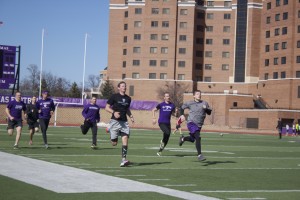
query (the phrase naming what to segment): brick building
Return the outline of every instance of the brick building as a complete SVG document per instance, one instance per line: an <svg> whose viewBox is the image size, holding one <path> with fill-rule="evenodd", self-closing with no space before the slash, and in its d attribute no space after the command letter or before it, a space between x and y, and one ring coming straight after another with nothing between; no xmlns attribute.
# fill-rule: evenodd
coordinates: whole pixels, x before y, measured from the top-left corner
<svg viewBox="0 0 300 200"><path fill-rule="evenodd" d="M219 116L218 120L214 119L212 123L223 126L252 127L248 122L255 118L257 122L253 127L262 129L274 127L277 117L283 117L286 123L292 123L300 118L299 110L300 106L300 0L294 0L136 0L110 0L110 18L107 77L115 83L123 79L127 82L129 95L138 100L158 100L157 89L170 84L187 86L187 93L200 89L203 93L203 98L208 100L216 110L215 116ZM192 95L186 94L185 100L189 99ZM237 125L236 121L244 121ZM251 119L247 117L250 111Z"/></svg>

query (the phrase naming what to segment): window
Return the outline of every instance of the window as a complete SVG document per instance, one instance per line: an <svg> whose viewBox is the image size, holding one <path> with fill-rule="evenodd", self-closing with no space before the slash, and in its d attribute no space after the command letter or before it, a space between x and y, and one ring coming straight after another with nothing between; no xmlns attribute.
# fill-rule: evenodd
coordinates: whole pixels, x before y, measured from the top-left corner
<svg viewBox="0 0 300 200"><path fill-rule="evenodd" d="M207 13L206 17L207 15L207 19L214 19L214 14L212 13Z"/></svg>
<svg viewBox="0 0 300 200"><path fill-rule="evenodd" d="M152 8L151 11L152 14L159 14L159 8Z"/></svg>
<svg viewBox="0 0 300 200"><path fill-rule="evenodd" d="M223 39L223 45L230 45L230 39Z"/></svg>
<svg viewBox="0 0 300 200"><path fill-rule="evenodd" d="M134 21L134 27L138 28L141 27L142 23L141 21Z"/></svg>
<svg viewBox="0 0 300 200"><path fill-rule="evenodd" d="M228 70L229 70L229 64L222 64L222 69L223 71Z"/></svg>
<svg viewBox="0 0 300 200"><path fill-rule="evenodd" d="M186 54L186 48L179 48L179 54Z"/></svg>
<svg viewBox="0 0 300 200"><path fill-rule="evenodd" d="M288 30L287 27L283 27L282 30L282 35L288 34L287 33Z"/></svg>
<svg viewBox="0 0 300 200"><path fill-rule="evenodd" d="M286 64L286 57L281 57L281 64Z"/></svg>
<svg viewBox="0 0 300 200"><path fill-rule="evenodd" d="M278 79L278 72L273 72L273 79Z"/></svg>
<svg viewBox="0 0 300 200"><path fill-rule="evenodd" d="M161 40L168 40L169 39L169 35L167 34L162 34L161 36Z"/></svg>
<svg viewBox="0 0 300 200"><path fill-rule="evenodd" d="M150 36L150 40L158 40L158 34L151 34Z"/></svg>
<svg viewBox="0 0 300 200"><path fill-rule="evenodd" d="M141 34L134 34L134 40L141 40Z"/></svg>
<svg viewBox="0 0 300 200"><path fill-rule="evenodd" d="M281 77L282 79L286 78L286 72L281 72Z"/></svg>
<svg viewBox="0 0 300 200"><path fill-rule="evenodd" d="M158 21L151 21L151 27L158 27Z"/></svg>
<svg viewBox="0 0 300 200"><path fill-rule="evenodd" d="M179 25L180 28L187 28L187 22L180 22Z"/></svg>
<svg viewBox="0 0 300 200"><path fill-rule="evenodd" d="M165 14L170 14L170 9L168 8L163 8L162 13Z"/></svg>
<svg viewBox="0 0 300 200"><path fill-rule="evenodd" d="M205 51L205 57L212 57L212 51Z"/></svg>
<svg viewBox="0 0 300 200"><path fill-rule="evenodd" d="M223 32L225 32L229 33L230 31L230 26L223 26Z"/></svg>
<svg viewBox="0 0 300 200"><path fill-rule="evenodd" d="M169 27L169 21L162 21L162 27L166 28Z"/></svg>
<svg viewBox="0 0 300 200"><path fill-rule="evenodd" d="M300 56L297 56L296 59L296 63L300 63Z"/></svg>
<svg viewBox="0 0 300 200"><path fill-rule="evenodd" d="M284 12L286 13L283 13L283 20L287 20L288 18L288 12Z"/></svg>
<svg viewBox="0 0 300 200"><path fill-rule="evenodd" d="M200 19L204 19L205 17L205 13L201 12L197 12L197 18Z"/></svg>
<svg viewBox="0 0 300 200"><path fill-rule="evenodd" d="M204 82L211 82L212 80L212 78L210 77L204 77Z"/></svg>
<svg viewBox="0 0 300 200"><path fill-rule="evenodd" d="M266 24L270 24L271 22L271 17L267 17L266 20Z"/></svg>
<svg viewBox="0 0 300 200"><path fill-rule="evenodd" d="M142 8L135 8L135 14L142 14Z"/></svg>
<svg viewBox="0 0 300 200"><path fill-rule="evenodd" d="M297 30L299 30L296 32L300 33L300 27L299 25Z"/></svg>
<svg viewBox="0 0 300 200"><path fill-rule="evenodd" d="M178 61L178 67L185 67L185 61Z"/></svg>
<svg viewBox="0 0 300 200"><path fill-rule="evenodd" d="M280 21L280 14L276 14L275 17L275 21Z"/></svg>
<svg viewBox="0 0 300 200"><path fill-rule="evenodd" d="M202 32L204 31L204 26L200 25L197 25L196 28L197 31Z"/></svg>
<svg viewBox="0 0 300 200"><path fill-rule="evenodd" d="M300 10L298 10L298 18L300 18Z"/></svg>
<svg viewBox="0 0 300 200"><path fill-rule="evenodd" d="M201 65L203 64L197 63L195 65L196 70L202 70L203 66Z"/></svg>
<svg viewBox="0 0 300 200"><path fill-rule="evenodd" d="M141 53L141 47L133 47L133 53Z"/></svg>
<svg viewBox="0 0 300 200"><path fill-rule="evenodd" d="M283 5L287 5L288 4L288 0L283 0Z"/></svg>
<svg viewBox="0 0 300 200"><path fill-rule="evenodd" d="M212 68L212 64L205 64L205 70L211 70Z"/></svg>
<svg viewBox="0 0 300 200"><path fill-rule="evenodd" d="M124 30L127 30L128 28L128 24L124 24Z"/></svg>
<svg viewBox="0 0 300 200"><path fill-rule="evenodd" d="M282 42L282 46L281 44L282 48L283 49L287 49L287 42Z"/></svg>
<svg viewBox="0 0 300 200"><path fill-rule="evenodd" d="M267 4L267 10L271 9L271 2L270 2L268 3Z"/></svg>
<svg viewBox="0 0 300 200"><path fill-rule="evenodd" d="M207 1L207 6L210 7L214 6L214 1Z"/></svg>
<svg viewBox="0 0 300 200"><path fill-rule="evenodd" d="M133 60L133 66L140 66L140 60Z"/></svg>
<svg viewBox="0 0 300 200"><path fill-rule="evenodd" d="M134 87L135 86L131 85L129 87L129 96L134 96Z"/></svg>
<svg viewBox="0 0 300 200"><path fill-rule="evenodd" d="M157 61L155 60L150 60L149 63L150 67L151 65L152 67L157 65Z"/></svg>
<svg viewBox="0 0 300 200"><path fill-rule="evenodd" d="M167 54L168 52L168 47L161 47L161 53L163 54Z"/></svg>
<svg viewBox="0 0 300 200"><path fill-rule="evenodd" d="M298 40L297 43L297 48L300 48L300 40Z"/></svg>
<svg viewBox="0 0 300 200"><path fill-rule="evenodd" d="M207 26L206 28L206 32L213 32L213 26Z"/></svg>
<svg viewBox="0 0 300 200"><path fill-rule="evenodd" d="M150 53L152 54L156 54L157 52L157 47L150 47Z"/></svg>
<svg viewBox="0 0 300 200"><path fill-rule="evenodd" d="M126 43L127 43L127 36L124 36L123 38L123 42Z"/></svg>
<svg viewBox="0 0 300 200"><path fill-rule="evenodd" d="M280 28L276 28L275 31L274 35L277 36L278 36L280 32Z"/></svg>
<svg viewBox="0 0 300 200"><path fill-rule="evenodd" d="M273 59L274 65L278 65L278 57L276 57Z"/></svg>
<svg viewBox="0 0 300 200"><path fill-rule="evenodd" d="M186 41L187 39L186 35L179 35L179 41Z"/></svg>
<svg viewBox="0 0 300 200"><path fill-rule="evenodd" d="M127 55L127 49L123 49L123 55Z"/></svg>
<svg viewBox="0 0 300 200"><path fill-rule="evenodd" d="M224 19L231 19L231 14L227 13L224 14Z"/></svg>
<svg viewBox="0 0 300 200"><path fill-rule="evenodd" d="M228 52L222 52L222 58L229 58L230 57L230 53Z"/></svg>
<svg viewBox="0 0 300 200"><path fill-rule="evenodd" d="M185 80L185 74L178 74L178 80Z"/></svg>
<svg viewBox="0 0 300 200"><path fill-rule="evenodd" d="M280 6L280 1L282 0L276 0L276 7Z"/></svg>
<svg viewBox="0 0 300 200"><path fill-rule="evenodd" d="M300 86L298 86L298 98L300 98Z"/></svg>
<svg viewBox="0 0 300 200"><path fill-rule="evenodd" d="M274 48L275 52L277 50L279 50L279 43L274 43Z"/></svg>
<svg viewBox="0 0 300 200"><path fill-rule="evenodd" d="M300 78L300 71L296 71L296 78Z"/></svg>
<svg viewBox="0 0 300 200"><path fill-rule="evenodd" d="M188 11L187 13L187 9L180 9L180 15L187 15Z"/></svg>
<svg viewBox="0 0 300 200"><path fill-rule="evenodd" d="M124 17L127 18L128 16L128 11L125 11L124 13Z"/></svg>
<svg viewBox="0 0 300 200"><path fill-rule="evenodd" d="M269 66L269 59L265 59L265 66Z"/></svg>
<svg viewBox="0 0 300 200"><path fill-rule="evenodd" d="M203 57L203 51L201 51L197 50L196 53L196 57Z"/></svg>
<svg viewBox="0 0 300 200"><path fill-rule="evenodd" d="M166 60L161 60L160 62L160 66L163 67L167 67L168 65L168 61Z"/></svg>
<svg viewBox="0 0 300 200"><path fill-rule="evenodd" d="M138 79L140 77L139 74L140 73L132 73L132 78L134 79Z"/></svg>
<svg viewBox="0 0 300 200"><path fill-rule="evenodd" d="M196 38L196 44L203 44L204 41L203 38Z"/></svg>
<svg viewBox="0 0 300 200"><path fill-rule="evenodd" d="M149 73L149 79L156 79L156 73Z"/></svg>
<svg viewBox="0 0 300 200"><path fill-rule="evenodd" d="M125 79L126 78L126 74L122 74L122 79Z"/></svg>
<svg viewBox="0 0 300 200"><path fill-rule="evenodd" d="M269 75L270 74L266 73L264 75L264 80L268 80Z"/></svg>
<svg viewBox="0 0 300 200"><path fill-rule="evenodd" d="M231 7L231 1L224 1L224 7Z"/></svg>
<svg viewBox="0 0 300 200"><path fill-rule="evenodd" d="M265 45L265 52L269 52L270 50L270 45Z"/></svg>
<svg viewBox="0 0 300 200"><path fill-rule="evenodd" d="M122 67L125 68L126 68L126 61L123 61L122 63Z"/></svg>
<svg viewBox="0 0 300 200"><path fill-rule="evenodd" d="M167 73L160 73L160 79L167 79Z"/></svg>
<svg viewBox="0 0 300 200"><path fill-rule="evenodd" d="M213 39L206 39L206 44L208 45L212 45L213 43Z"/></svg>
<svg viewBox="0 0 300 200"><path fill-rule="evenodd" d="M266 31L266 38L270 38L270 31Z"/></svg>

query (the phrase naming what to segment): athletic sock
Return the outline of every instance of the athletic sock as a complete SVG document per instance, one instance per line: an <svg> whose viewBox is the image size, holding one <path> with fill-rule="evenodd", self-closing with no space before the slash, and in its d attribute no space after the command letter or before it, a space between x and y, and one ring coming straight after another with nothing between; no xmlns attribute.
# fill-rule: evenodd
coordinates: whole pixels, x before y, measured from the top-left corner
<svg viewBox="0 0 300 200"><path fill-rule="evenodd" d="M128 146L122 145L122 158L124 158L125 159L127 155L127 152Z"/></svg>

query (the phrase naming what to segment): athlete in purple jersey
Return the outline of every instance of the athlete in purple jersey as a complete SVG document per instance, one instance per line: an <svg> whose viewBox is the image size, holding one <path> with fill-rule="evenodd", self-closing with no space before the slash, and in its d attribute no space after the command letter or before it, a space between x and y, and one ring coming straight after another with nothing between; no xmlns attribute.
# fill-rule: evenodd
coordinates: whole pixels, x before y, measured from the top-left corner
<svg viewBox="0 0 300 200"><path fill-rule="evenodd" d="M36 107L36 104L37 100L36 96L33 96L31 100L31 103L26 106L27 122L29 128L30 138L29 145L32 145L33 141L33 136L36 131L37 133L39 129L38 116L38 111Z"/></svg>
<svg viewBox="0 0 300 200"><path fill-rule="evenodd" d="M20 92L16 92L15 97L15 99L9 102L5 110L8 118L8 128L7 126L8 133L11 137L13 134L14 129L16 126L16 130L17 132L14 147L14 149L18 149L18 144L21 136L22 126L22 120L23 122L22 115L22 110L26 118L26 112L25 114L26 108L25 102L21 101L21 94Z"/></svg>
<svg viewBox="0 0 300 200"><path fill-rule="evenodd" d="M173 114L176 109L175 105L170 101L170 97L169 93L165 93L164 96L164 101L159 104L152 110L153 118L153 125L156 124L157 119L156 121L155 113L159 110L159 115L158 122L159 126L163 133L163 138L160 143L160 148L158 152L157 153L158 156L161 156L162 154L163 149L165 148L169 140L171 131L171 123L170 123L172 112Z"/></svg>
<svg viewBox="0 0 300 200"><path fill-rule="evenodd" d="M55 106L53 100L50 98L48 98L49 92L47 91L43 91L42 94L42 99L38 100L38 101L36 104L39 114L39 121L43 137L44 144L46 149L48 149L49 148L47 140L47 134L46 134L50 120L50 119L53 114L55 110Z"/></svg>
<svg viewBox="0 0 300 200"><path fill-rule="evenodd" d="M212 110L210 108L207 102L202 100L201 99L201 92L200 90L196 90L195 92L194 90L194 99L195 100L184 103L181 108L181 115L180 117L183 122L185 120L184 113L184 109L189 109L189 115L187 121L187 127L189 131L190 131L189 136L185 137L183 136L179 138L179 146L183 146L181 145L186 141L192 142L196 141L195 145L197 150L198 156L198 161L203 161L207 159L202 155L201 148L201 141L200 132L203 124L206 117L206 114L210 115Z"/></svg>
<svg viewBox="0 0 300 200"><path fill-rule="evenodd" d="M90 103L85 105L83 111L82 110L82 115L84 118L84 124L80 126L83 134L86 135L90 127L92 131L92 144L91 148L94 149L98 148L97 147L97 133L98 129L97 124L100 120L100 115L99 110L100 112L100 108L96 103L96 97L92 97Z"/></svg>

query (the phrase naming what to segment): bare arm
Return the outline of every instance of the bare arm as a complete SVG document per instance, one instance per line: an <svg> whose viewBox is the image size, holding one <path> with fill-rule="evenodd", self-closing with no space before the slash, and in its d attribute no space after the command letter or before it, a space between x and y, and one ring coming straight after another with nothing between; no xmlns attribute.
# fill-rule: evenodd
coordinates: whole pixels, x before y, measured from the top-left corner
<svg viewBox="0 0 300 200"><path fill-rule="evenodd" d="M155 114L158 109L156 108L155 107L152 111L153 120L152 121L153 125L156 124L156 120L157 122L155 115Z"/></svg>
<svg viewBox="0 0 300 200"><path fill-rule="evenodd" d="M7 108L6 107L5 111L9 119L11 120L15 119L10 115L10 110Z"/></svg>
<svg viewBox="0 0 300 200"><path fill-rule="evenodd" d="M130 118L132 122L133 124L134 122L134 118L132 114L130 109L128 109L127 112L127 114Z"/></svg>
<svg viewBox="0 0 300 200"><path fill-rule="evenodd" d="M120 113L118 112L116 112L112 109L110 104L106 104L105 110L109 113L113 114L116 119L120 118Z"/></svg>

